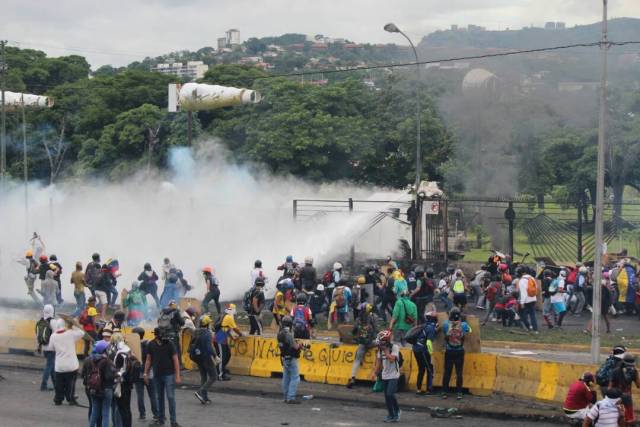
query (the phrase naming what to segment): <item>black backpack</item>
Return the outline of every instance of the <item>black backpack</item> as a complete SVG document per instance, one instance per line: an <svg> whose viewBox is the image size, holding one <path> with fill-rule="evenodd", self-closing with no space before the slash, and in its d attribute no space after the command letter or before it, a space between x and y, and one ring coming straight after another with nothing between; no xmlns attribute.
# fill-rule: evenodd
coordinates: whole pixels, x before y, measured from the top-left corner
<svg viewBox="0 0 640 427"><path fill-rule="evenodd" d="M611 379L616 362L616 358L611 356L604 362L596 372L595 380L596 378L596 383L602 387L607 387Z"/></svg>
<svg viewBox="0 0 640 427"><path fill-rule="evenodd" d="M37 342L39 347L44 346L49 344L50 338L53 332L50 326L50 322L51 318L47 319L41 318L36 324L36 336Z"/></svg>
<svg viewBox="0 0 640 427"><path fill-rule="evenodd" d="M101 396L103 393L103 384L102 372L101 368L104 363L108 363L108 358L102 358L98 361L92 360L91 362L91 366L88 372L85 380L85 384L88 392L91 396Z"/></svg>
<svg viewBox="0 0 640 427"><path fill-rule="evenodd" d="M174 332L172 319L173 321L174 311L170 311L168 312L163 312L158 319L158 327L162 333L166 335L171 334Z"/></svg>
<svg viewBox="0 0 640 427"><path fill-rule="evenodd" d="M200 328L195 330L191 338L188 350L188 354L191 360L195 362L200 361L202 354L202 350L200 344L201 338L203 334L202 328L201 330Z"/></svg>
<svg viewBox="0 0 640 427"><path fill-rule="evenodd" d="M252 287L252 288L245 292L243 299L243 308L245 312L250 313L253 311L252 308L252 301L255 288L256 287Z"/></svg>

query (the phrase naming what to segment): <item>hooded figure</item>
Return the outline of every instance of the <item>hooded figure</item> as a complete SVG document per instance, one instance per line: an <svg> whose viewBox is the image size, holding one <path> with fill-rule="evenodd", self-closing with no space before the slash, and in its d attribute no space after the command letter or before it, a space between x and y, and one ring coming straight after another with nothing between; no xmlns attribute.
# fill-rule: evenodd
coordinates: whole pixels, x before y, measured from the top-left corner
<svg viewBox="0 0 640 427"><path fill-rule="evenodd" d="M128 294L123 303L124 306L127 310L127 322L129 326L134 327L139 325L144 319L147 309L146 295L140 289L137 281L132 281L131 290Z"/></svg>
<svg viewBox="0 0 640 427"><path fill-rule="evenodd" d="M52 305L52 306L56 304L56 294L58 290L57 282L55 279L55 273L51 270L47 270L45 275L45 279L41 283L41 288L40 293L42 296L44 305Z"/></svg>

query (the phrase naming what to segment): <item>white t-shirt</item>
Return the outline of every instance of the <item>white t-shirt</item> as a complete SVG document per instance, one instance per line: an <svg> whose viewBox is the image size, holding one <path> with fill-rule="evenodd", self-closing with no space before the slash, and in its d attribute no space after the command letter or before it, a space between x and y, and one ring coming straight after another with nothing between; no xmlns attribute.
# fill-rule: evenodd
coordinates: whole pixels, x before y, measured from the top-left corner
<svg viewBox="0 0 640 427"><path fill-rule="evenodd" d="M255 285L255 281L258 277L262 277L265 281L266 283L266 278L264 274L264 272L262 268L254 268L251 272L250 274L251 278L251 285L249 286L253 287Z"/></svg>
<svg viewBox="0 0 640 427"><path fill-rule="evenodd" d="M564 292L560 292L565 290L565 284L564 280L562 280L558 279L558 290L555 294L551 295L550 302L553 303L557 303L564 302L565 298L564 296L565 294Z"/></svg>
<svg viewBox="0 0 640 427"><path fill-rule="evenodd" d="M382 360L382 368L381 376L382 380L398 379L400 375L399 361L398 361L400 350L398 345L393 344L391 350L391 355L395 356L397 360L391 361L387 360L384 352L378 350L378 359Z"/></svg>
<svg viewBox="0 0 640 427"><path fill-rule="evenodd" d="M57 331L53 333L50 339L51 348L56 352L55 359L55 372L72 372L79 369L79 364L76 352L76 342L80 340L84 335L84 331L83 331L74 326L73 330Z"/></svg>
<svg viewBox="0 0 640 427"><path fill-rule="evenodd" d="M536 302L537 298L534 296L532 297L528 295L527 291L528 285L528 281L529 275L523 275L519 280L518 284L519 290L519 303L523 305L532 302Z"/></svg>
<svg viewBox="0 0 640 427"><path fill-rule="evenodd" d="M587 416L592 421L597 420L594 427L617 427L618 425L619 412L616 405L619 399L610 399L606 397L603 400L599 401L588 411Z"/></svg>

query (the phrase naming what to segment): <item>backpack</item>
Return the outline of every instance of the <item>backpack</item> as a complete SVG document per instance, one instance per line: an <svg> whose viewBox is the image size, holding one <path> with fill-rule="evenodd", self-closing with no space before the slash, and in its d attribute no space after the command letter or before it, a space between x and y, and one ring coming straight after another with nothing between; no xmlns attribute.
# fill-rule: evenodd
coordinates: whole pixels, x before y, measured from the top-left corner
<svg viewBox="0 0 640 427"><path fill-rule="evenodd" d="M537 285L536 281L533 277L529 276L527 278L528 281L527 286L527 296L530 297L536 297L537 295Z"/></svg>
<svg viewBox="0 0 640 427"><path fill-rule="evenodd" d="M250 313L252 312L252 302L254 290L255 289L253 286L252 288L245 292L243 299L243 308L245 312Z"/></svg>
<svg viewBox="0 0 640 427"><path fill-rule="evenodd" d="M46 319L42 318L36 323L36 334L37 342L39 346L44 346L49 344L50 338L53 332L50 326L50 319Z"/></svg>
<svg viewBox="0 0 640 427"><path fill-rule="evenodd" d="M450 322L448 330L445 339L447 343L450 347L457 348L462 347L464 342L464 335L461 322Z"/></svg>
<svg viewBox="0 0 640 427"><path fill-rule="evenodd" d="M162 312L159 318L158 319L158 327L162 332L167 333L172 333L173 331L172 318L173 320L173 311L169 311L171 312Z"/></svg>
<svg viewBox="0 0 640 427"><path fill-rule="evenodd" d="M322 283L325 287L326 286L333 282L333 276L332 271L328 271L324 273L322 277Z"/></svg>
<svg viewBox="0 0 640 427"><path fill-rule="evenodd" d="M398 353L398 357L396 360L397 366L398 364L398 371L400 371L400 367L401 369L404 363L404 358L401 351ZM383 354L381 350L377 350L381 353L379 354Z"/></svg>
<svg viewBox="0 0 640 427"><path fill-rule="evenodd" d="M417 344L420 337L424 329L424 325L417 325L413 327L405 334L405 341L413 345Z"/></svg>
<svg viewBox="0 0 640 427"><path fill-rule="evenodd" d="M143 299L141 293L138 291L130 294L131 296L131 303L134 305L142 305L143 303Z"/></svg>
<svg viewBox="0 0 640 427"><path fill-rule="evenodd" d="M305 316L305 307L297 306L294 310L293 326L294 334L301 333L305 333L308 328L308 323Z"/></svg>
<svg viewBox="0 0 640 427"><path fill-rule="evenodd" d="M456 294L464 294L465 292L464 283L461 279L457 279L454 283L452 287L452 291Z"/></svg>
<svg viewBox="0 0 640 427"><path fill-rule="evenodd" d="M597 371L595 377L596 383L602 387L607 387L611 379L613 371L615 367L615 363L616 361L614 357L609 357L600 367Z"/></svg>
<svg viewBox="0 0 640 427"><path fill-rule="evenodd" d="M107 358L103 358L98 361L92 360L91 363L91 367L86 377L85 385L88 391L91 396L101 396L103 392L102 379L102 375L101 368L103 363L107 363Z"/></svg>
<svg viewBox="0 0 640 427"><path fill-rule="evenodd" d="M337 308L344 308L346 304L346 299L344 293L344 287L339 287L335 289L334 294L334 299Z"/></svg>
<svg viewBox="0 0 640 427"><path fill-rule="evenodd" d="M201 329L196 329L193 334L191 338L188 350L188 354L190 359L195 362L200 361L202 354L200 343L201 338L203 335Z"/></svg>
<svg viewBox="0 0 640 427"><path fill-rule="evenodd" d="M98 281L100 269L96 267L95 263L91 262L87 267L86 271L85 276L86 283L90 285L91 286L95 285Z"/></svg>
<svg viewBox="0 0 640 427"><path fill-rule="evenodd" d="M277 337L278 346L281 357L287 359L296 358L300 358L301 349L294 350L291 346L287 344L286 338L288 333L286 329L283 329L278 332Z"/></svg>

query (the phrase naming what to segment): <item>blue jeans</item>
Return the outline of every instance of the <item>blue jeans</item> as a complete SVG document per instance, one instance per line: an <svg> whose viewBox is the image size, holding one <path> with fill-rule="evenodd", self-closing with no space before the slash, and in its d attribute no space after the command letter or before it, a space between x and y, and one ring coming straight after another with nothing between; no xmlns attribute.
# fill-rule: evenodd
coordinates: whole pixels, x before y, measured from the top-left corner
<svg viewBox="0 0 640 427"><path fill-rule="evenodd" d="M172 375L160 376L155 377L156 389L156 394L158 402L158 417L160 421L166 421L165 412L165 403L164 399L165 393L169 404L170 422L173 424L177 422L176 419L175 382L175 374L170 374Z"/></svg>
<svg viewBox="0 0 640 427"><path fill-rule="evenodd" d="M533 302L525 303L523 308L521 317L522 321L527 329L531 329L535 331L538 331L537 322L535 309L536 307L536 303L534 300Z"/></svg>
<svg viewBox="0 0 640 427"><path fill-rule="evenodd" d="M164 287L162 294L160 298L160 307L163 308L168 306L170 301L174 300L177 304L179 301L179 290L177 284L173 283L167 282Z"/></svg>
<svg viewBox="0 0 640 427"><path fill-rule="evenodd" d="M89 423L89 427L109 427L109 423L113 393L113 388L105 388L102 397L91 396L91 411ZM97 421L101 416L101 426L97 426Z"/></svg>
<svg viewBox="0 0 640 427"><path fill-rule="evenodd" d="M53 385L54 381L54 375L55 355L55 351L44 351L43 353L46 361L45 366L43 370L41 385L41 390L46 389L48 385L48 380L50 377Z"/></svg>
<svg viewBox="0 0 640 427"><path fill-rule="evenodd" d="M283 359L283 375L282 386L284 398L286 400L295 400L296 396L297 388L300 382L299 369L299 359L295 358L289 359Z"/></svg>
<svg viewBox="0 0 640 427"><path fill-rule="evenodd" d="M146 416L144 393L146 388L149 398L151 407L151 411L154 417L158 415L157 401L156 394L156 388L154 379L151 379L149 385L145 385L142 381L134 383L135 388L137 397L137 403L139 416Z"/></svg>
<svg viewBox="0 0 640 427"><path fill-rule="evenodd" d="M84 291L80 292L74 292L74 296L76 300L76 308L74 312L72 313L72 317L77 317L81 314L85 307L86 300L85 299L85 295Z"/></svg>
<svg viewBox="0 0 640 427"><path fill-rule="evenodd" d="M385 402L388 412L388 418L397 418L399 414L399 407L397 399L395 395L397 391L398 385L398 379L392 379L388 380L382 380Z"/></svg>

